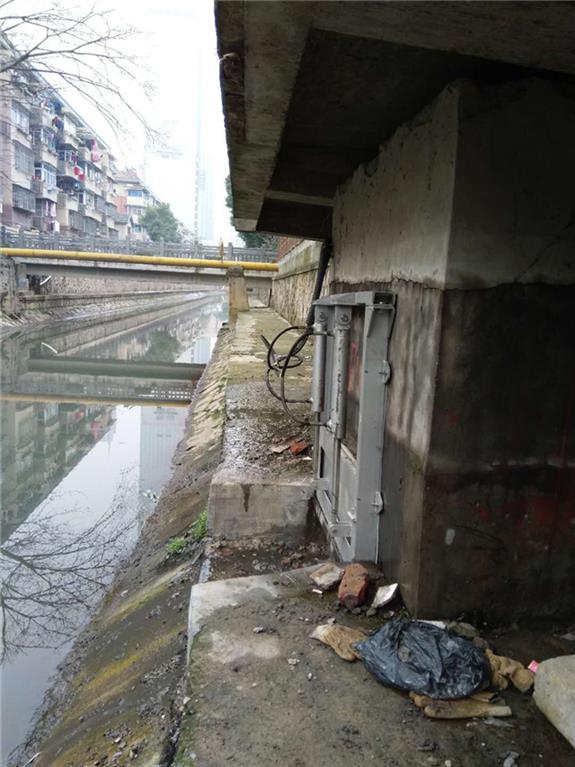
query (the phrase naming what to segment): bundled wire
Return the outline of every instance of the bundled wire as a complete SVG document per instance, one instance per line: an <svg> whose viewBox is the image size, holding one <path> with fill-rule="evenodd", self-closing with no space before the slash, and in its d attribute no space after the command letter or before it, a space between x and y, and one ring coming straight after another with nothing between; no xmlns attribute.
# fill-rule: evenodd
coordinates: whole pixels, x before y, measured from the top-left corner
<svg viewBox="0 0 575 767"><path fill-rule="evenodd" d="M283 409L290 418L301 425L307 425L311 423L310 419L301 419L293 413L289 406L295 404L308 404L310 399L290 399L286 397L285 384L287 371L298 367L303 363L305 358L302 353L309 339L313 335L314 303L320 296L326 271L331 255L331 241L325 241L322 246L312 301L307 316L306 326L291 326L280 331L270 343L262 334L262 339L267 348L267 368L265 376L266 385L271 394L282 403ZM301 331L299 335L285 355L276 353L275 348L280 338L292 331ZM279 381L279 392L275 390L270 378L273 373Z"/></svg>

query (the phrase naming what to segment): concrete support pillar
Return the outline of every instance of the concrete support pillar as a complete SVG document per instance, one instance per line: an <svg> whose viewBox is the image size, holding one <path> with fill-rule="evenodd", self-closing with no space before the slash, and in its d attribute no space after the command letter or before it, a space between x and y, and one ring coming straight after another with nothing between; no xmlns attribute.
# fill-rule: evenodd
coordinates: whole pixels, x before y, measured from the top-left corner
<svg viewBox="0 0 575 767"><path fill-rule="evenodd" d="M382 516L380 549L386 576L399 578L407 604L419 617L444 617L474 611L503 621L523 615L572 615L575 586L575 369L575 229L573 225L575 161L575 92L571 86L527 79L494 87L462 82L452 85L412 123L401 128L382 148L378 160L357 172L337 197L334 214L335 290L390 289L397 294L397 315L389 350L392 369L386 424L384 467L385 509Z"/></svg>
<svg viewBox="0 0 575 767"><path fill-rule="evenodd" d="M231 321L235 315L236 317L238 312L245 311L249 311L249 304L245 279L243 269L238 267L234 267L227 270L229 295L229 315Z"/></svg>

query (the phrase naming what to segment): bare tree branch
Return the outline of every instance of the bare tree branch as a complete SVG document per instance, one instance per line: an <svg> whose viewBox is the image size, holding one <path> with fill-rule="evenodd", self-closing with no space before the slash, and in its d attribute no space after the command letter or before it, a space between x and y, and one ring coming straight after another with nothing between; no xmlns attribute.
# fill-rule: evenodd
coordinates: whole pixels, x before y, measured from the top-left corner
<svg viewBox="0 0 575 767"><path fill-rule="evenodd" d="M74 637L96 603L103 594L126 551L126 537L137 523L134 519L128 520L122 516L122 499L126 494L126 486L121 484L109 512L94 524L80 533L71 531L66 516L70 512L29 519L18 528L0 548L0 577L2 581L2 591L0 595L0 614L2 646L0 650L1 663L27 648L58 647Z"/></svg>
<svg viewBox="0 0 575 767"><path fill-rule="evenodd" d="M24 0L2 0L0 4L0 33L5 43L0 49L0 74L5 76L0 82L4 93L10 86L9 75L19 78L14 88L23 88L23 79L31 92L36 94L51 90L79 96L97 110L114 131L115 135L126 132L127 123L131 121L143 128L149 137L156 138L138 104L144 104L147 97L146 88L139 80L143 65L129 54L129 43L135 35L135 29L115 23L113 11L100 9L95 6L63 6L56 0L46 0L45 8L19 12Z"/></svg>

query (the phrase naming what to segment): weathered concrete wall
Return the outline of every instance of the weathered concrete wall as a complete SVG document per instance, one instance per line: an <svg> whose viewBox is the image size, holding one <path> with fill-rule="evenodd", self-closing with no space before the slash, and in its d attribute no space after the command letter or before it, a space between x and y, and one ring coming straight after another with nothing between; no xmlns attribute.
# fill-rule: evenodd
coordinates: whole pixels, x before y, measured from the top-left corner
<svg viewBox="0 0 575 767"><path fill-rule="evenodd" d="M129 293L154 289L161 290L175 290L185 288L181 283L160 283L157 287L149 281L93 279L81 277L54 275L50 283L50 290L54 293L64 293L68 294L89 292L94 293L117 293L124 292Z"/></svg>
<svg viewBox="0 0 575 767"><path fill-rule="evenodd" d="M436 286L444 285L448 249L457 145L458 88L452 85L412 122L402 127L382 148L378 157L358 170L336 196L334 212L334 278L337 283L388 282L395 279L410 280Z"/></svg>
<svg viewBox="0 0 575 767"><path fill-rule="evenodd" d="M575 149L573 134L575 123L575 90L570 86L532 79L525 81L486 88L466 83L459 87L459 123L454 198L446 283L447 287L486 287L510 283L528 283L573 284L575 280L575 228L573 224Z"/></svg>
<svg viewBox="0 0 575 767"><path fill-rule="evenodd" d="M321 243L316 241L302 240L293 247L282 259L279 263L279 272L273 281L272 294L272 306L293 325L304 325L312 298L316 279L321 248ZM327 290L330 278L329 269L324 284L324 295Z"/></svg>
<svg viewBox="0 0 575 767"><path fill-rule="evenodd" d="M380 553L386 574L400 578L405 600L412 605L417 601L419 578L419 557L425 470L431 433L436 368L440 334L442 292L439 288L444 282L448 250L456 145L457 90L449 89L412 124L404 127L384 146L378 158L358 171L337 196L334 219L334 291L390 288L396 293L398 310L390 347L393 375L388 398L384 459L386 510L381 520Z"/></svg>
<svg viewBox="0 0 575 767"><path fill-rule="evenodd" d="M361 288L390 288L397 294L397 317L389 350L393 370L386 423L384 470L386 507L381 526L382 561L387 575L399 578L408 605L420 615L453 614L474 609L504 618L525 613L572 613L569 597L575 587L575 566L571 554L575 540L575 449L572 394L575 377L575 329L569 307L575 298L575 229L571 224L575 198L571 180L575 172L575 94L569 88L535 80L486 88L463 82L453 84L414 121L400 129L381 150L378 160L359 170L337 195L334 219L335 290L339 292Z"/></svg>

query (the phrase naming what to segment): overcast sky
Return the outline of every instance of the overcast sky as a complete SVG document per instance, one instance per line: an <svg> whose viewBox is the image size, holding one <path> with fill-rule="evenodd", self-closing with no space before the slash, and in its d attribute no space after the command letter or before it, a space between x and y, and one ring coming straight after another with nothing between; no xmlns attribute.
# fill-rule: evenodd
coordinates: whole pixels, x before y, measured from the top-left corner
<svg viewBox="0 0 575 767"><path fill-rule="evenodd" d="M213 0L116 0L115 7L127 22L140 30L136 43L137 54L144 59L146 70L142 74L153 86L151 117L152 126L159 129L172 156L160 155L149 144L146 151L140 151L139 165L156 194L171 205L178 218L191 229L193 222L193 199L197 108L201 107L203 150L206 165L213 178L216 240L220 237L226 242L234 236L225 202L225 178L227 174L227 157L219 83L219 65L217 55Z"/></svg>
<svg viewBox="0 0 575 767"><path fill-rule="evenodd" d="M137 88L129 85L128 100L137 104L145 113L152 128L160 131L167 151L161 153L159 147L151 145L136 123L129 125L129 135L118 140L95 110L84 104L73 94L66 95L73 105L116 151L119 163L136 167L159 198L170 204L176 216L189 228L193 229L194 213L194 186L197 106L201 108L204 162L213 179L214 223L215 240L238 242L229 221L229 214L225 205L225 178L228 172L223 118L219 85L219 65L217 55L213 0L115 0L113 7L119 23L135 27L138 32L130 46L142 65L138 70L142 81L150 84L153 91L149 102L145 103ZM97 8L108 9L113 5L109 0L98 0Z"/></svg>

